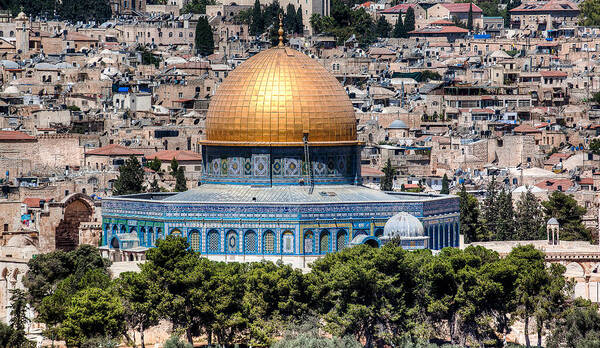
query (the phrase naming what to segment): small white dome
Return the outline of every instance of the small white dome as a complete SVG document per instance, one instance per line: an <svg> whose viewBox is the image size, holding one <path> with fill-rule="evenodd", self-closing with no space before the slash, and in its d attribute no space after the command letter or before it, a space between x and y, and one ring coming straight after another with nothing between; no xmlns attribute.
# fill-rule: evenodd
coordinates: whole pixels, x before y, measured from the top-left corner
<svg viewBox="0 0 600 348"><path fill-rule="evenodd" d="M425 233L423 225L416 217L408 213L404 212L400 212L389 219L386 223L384 229L384 233L383 237L387 239L400 238L406 238L425 237Z"/></svg>

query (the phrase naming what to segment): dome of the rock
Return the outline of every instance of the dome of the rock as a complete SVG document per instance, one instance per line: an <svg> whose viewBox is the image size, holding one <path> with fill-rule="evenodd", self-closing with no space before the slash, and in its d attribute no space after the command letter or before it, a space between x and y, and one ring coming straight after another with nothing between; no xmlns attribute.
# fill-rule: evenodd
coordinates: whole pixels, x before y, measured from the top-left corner
<svg viewBox="0 0 600 348"><path fill-rule="evenodd" d="M207 115L205 144L237 146L296 146L303 143L305 134L307 134L310 145L351 145L357 143L356 121L352 104L339 82L321 65L315 60L298 51L285 47L277 47L262 52L252 57L231 72L212 97Z"/></svg>

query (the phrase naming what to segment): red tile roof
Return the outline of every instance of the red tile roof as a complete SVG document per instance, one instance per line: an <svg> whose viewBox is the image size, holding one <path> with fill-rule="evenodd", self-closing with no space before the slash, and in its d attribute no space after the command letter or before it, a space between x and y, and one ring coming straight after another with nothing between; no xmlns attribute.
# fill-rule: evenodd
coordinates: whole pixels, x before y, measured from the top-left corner
<svg viewBox="0 0 600 348"><path fill-rule="evenodd" d="M516 127L515 127L513 131L516 133L539 133L540 131L540 130L528 124L522 124Z"/></svg>
<svg viewBox="0 0 600 348"><path fill-rule="evenodd" d="M540 71L540 74L544 77L567 77L567 73L562 71L552 70L550 71Z"/></svg>
<svg viewBox="0 0 600 348"><path fill-rule="evenodd" d="M530 2L524 3L517 7L508 12L536 12L559 11L579 11L578 6L574 3L569 1L561 0L554 1L550 1L546 3L532 3Z"/></svg>
<svg viewBox="0 0 600 348"><path fill-rule="evenodd" d="M581 178L581 180L579 182L580 185L593 185L594 183L594 182L593 178Z"/></svg>
<svg viewBox="0 0 600 348"><path fill-rule="evenodd" d="M131 149L121 145L117 144L112 144L106 146L91 150L85 153L87 155L110 156L136 155L143 155L142 151Z"/></svg>
<svg viewBox="0 0 600 348"><path fill-rule="evenodd" d="M561 186L561 191L563 192L573 186L573 182L571 180L567 179L549 179L537 183L534 185L542 189L544 189L549 191L551 192L556 191L560 188L557 186Z"/></svg>
<svg viewBox="0 0 600 348"><path fill-rule="evenodd" d="M164 150L145 156L146 160L153 160L155 157L161 161L171 161L174 157L178 161L202 161L202 156L197 153L192 151L176 150Z"/></svg>
<svg viewBox="0 0 600 348"><path fill-rule="evenodd" d="M377 169L367 165L363 165L362 167L361 165L361 174L362 176L381 177L385 175L383 172Z"/></svg>
<svg viewBox="0 0 600 348"><path fill-rule="evenodd" d="M431 24L429 25L437 25L442 26L449 25L453 25L455 24L451 21L446 20L442 19L429 23Z"/></svg>
<svg viewBox="0 0 600 348"><path fill-rule="evenodd" d="M481 13L483 12L481 8L474 4L470 3L443 3L440 5L444 7L447 9L451 12L456 13L454 12L468 13L470 9L471 4L472 6L472 12L475 13Z"/></svg>
<svg viewBox="0 0 600 348"><path fill-rule="evenodd" d="M410 184L406 183L408 184L404 184L404 188L407 189L415 189L421 187L417 184Z"/></svg>
<svg viewBox="0 0 600 348"><path fill-rule="evenodd" d="M389 8L382 11L380 12L386 14L391 14L406 13L407 9L411 7L416 7L416 4L408 4L404 3Z"/></svg>
<svg viewBox="0 0 600 348"><path fill-rule="evenodd" d="M31 197L29 198L25 198L23 201L23 203L27 205L28 208L40 208L40 203L42 200L46 202L52 201L50 200L52 199L44 198L35 198Z"/></svg>
<svg viewBox="0 0 600 348"><path fill-rule="evenodd" d="M28 140L32 141L36 139L36 138L26 134L20 131L4 131L0 130L0 141L19 141Z"/></svg>
<svg viewBox="0 0 600 348"><path fill-rule="evenodd" d="M544 163L544 164L549 165L555 165L571 157L571 154L559 153L553 153Z"/></svg>

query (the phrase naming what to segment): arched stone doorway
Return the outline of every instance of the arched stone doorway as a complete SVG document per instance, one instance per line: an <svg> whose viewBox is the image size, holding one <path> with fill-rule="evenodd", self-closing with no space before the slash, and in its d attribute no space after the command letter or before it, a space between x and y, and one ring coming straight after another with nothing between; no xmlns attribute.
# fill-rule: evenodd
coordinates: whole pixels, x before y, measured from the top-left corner
<svg viewBox="0 0 600 348"><path fill-rule="evenodd" d="M374 248L378 248L379 246L379 245L375 239L369 239L365 241L364 244Z"/></svg>
<svg viewBox="0 0 600 348"><path fill-rule="evenodd" d="M74 250L79 244L79 226L81 222L87 222L92 220L93 210L93 206L91 201L87 196L80 194L74 194L66 199L63 204L64 210L63 218L60 222L55 231L55 245L56 249L66 251Z"/></svg>

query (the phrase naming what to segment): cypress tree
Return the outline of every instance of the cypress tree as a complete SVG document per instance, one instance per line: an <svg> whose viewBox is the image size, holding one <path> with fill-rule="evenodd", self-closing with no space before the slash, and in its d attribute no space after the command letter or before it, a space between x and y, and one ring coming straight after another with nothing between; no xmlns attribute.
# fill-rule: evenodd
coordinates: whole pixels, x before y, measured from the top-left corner
<svg viewBox="0 0 600 348"><path fill-rule="evenodd" d="M516 228L515 237L516 240L536 240L543 236L541 234L545 223L543 213L540 202L529 189L526 193L522 193L516 204L515 219Z"/></svg>
<svg viewBox="0 0 600 348"><path fill-rule="evenodd" d="M391 161L388 157L388 159L384 168L383 169L384 177L380 184L380 189L383 191L392 191L393 189L393 183L395 172L394 168L392 166Z"/></svg>
<svg viewBox="0 0 600 348"><path fill-rule="evenodd" d="M113 196L139 193L143 192L144 171L139 161L135 156L131 156L125 163L119 167L119 175L113 185Z"/></svg>
<svg viewBox="0 0 600 348"><path fill-rule="evenodd" d="M498 195L498 217L496 233L494 237L495 240L503 241L508 240L513 240L515 236L514 213L513 203L511 194L503 188Z"/></svg>
<svg viewBox="0 0 600 348"><path fill-rule="evenodd" d="M459 204L460 208L460 232L463 234L465 243L471 243L479 240L478 232L479 220L480 216L479 205L477 199L468 193L466 191L464 182L458 195L460 200Z"/></svg>
<svg viewBox="0 0 600 348"><path fill-rule="evenodd" d="M442 187L440 193L441 194L449 194L449 182L448 178L446 174L445 173L442 179Z"/></svg>
<svg viewBox="0 0 600 348"><path fill-rule="evenodd" d="M286 12L284 19L284 28L286 32L295 32L296 28L296 13L295 6L291 3L287 5Z"/></svg>
<svg viewBox="0 0 600 348"><path fill-rule="evenodd" d="M151 184L150 189L149 187L149 192L160 192L160 188L159 188L157 179L154 179Z"/></svg>
<svg viewBox="0 0 600 348"><path fill-rule="evenodd" d="M179 166L178 163L178 161L173 156L170 166L170 172L173 177L174 177L177 175Z"/></svg>
<svg viewBox="0 0 600 348"><path fill-rule="evenodd" d="M212 29L206 18L202 17L198 21L195 32L195 46L197 53L198 53L204 56L211 55L214 51L214 41Z"/></svg>
<svg viewBox="0 0 600 348"><path fill-rule="evenodd" d="M390 35L391 27L389 23L385 18L384 16L380 16L376 24L376 31L377 37L384 38L388 38Z"/></svg>
<svg viewBox="0 0 600 348"><path fill-rule="evenodd" d="M407 10L405 17L404 24L404 35L406 36L408 32L416 30L415 29L415 16L414 9L410 6Z"/></svg>
<svg viewBox="0 0 600 348"><path fill-rule="evenodd" d="M260 4L259 0L255 0L254 6L252 11L252 15L250 29L250 34L254 36L258 36L264 32L264 25L265 27L263 15Z"/></svg>
<svg viewBox="0 0 600 348"><path fill-rule="evenodd" d="M297 11L296 16L296 28L295 32L299 34L303 34L304 32L304 27L302 10L302 6L300 5Z"/></svg>
<svg viewBox="0 0 600 348"><path fill-rule="evenodd" d="M488 185L485 199L484 199L482 212L483 222L483 232L482 241L488 241L493 238L498 234L497 231L499 215L498 196L498 185L494 176L492 179Z"/></svg>
<svg viewBox="0 0 600 348"><path fill-rule="evenodd" d="M397 22L394 28L393 35L394 38L399 38L404 37L404 32L405 34L401 13L400 15L399 13Z"/></svg>
<svg viewBox="0 0 600 348"><path fill-rule="evenodd" d="M187 185L184 172L183 167L179 167L177 170L176 176L176 180L175 191L178 192L182 192L187 191Z"/></svg>
<svg viewBox="0 0 600 348"><path fill-rule="evenodd" d="M468 11L467 28L470 31L474 30L473 29L473 16L472 3L470 3L469 12Z"/></svg>

